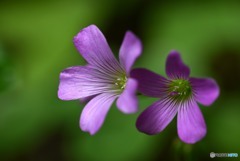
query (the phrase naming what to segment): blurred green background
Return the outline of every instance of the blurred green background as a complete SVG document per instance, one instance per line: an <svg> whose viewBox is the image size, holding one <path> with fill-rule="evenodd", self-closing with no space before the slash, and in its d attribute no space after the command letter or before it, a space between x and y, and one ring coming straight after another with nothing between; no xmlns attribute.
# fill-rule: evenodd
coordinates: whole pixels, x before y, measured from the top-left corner
<svg viewBox="0 0 240 161"><path fill-rule="evenodd" d="M195 161L210 160L209 152L223 153L230 152L240 154L240 105L239 101L240 95L240 2L228 0L208 1L195 2L186 0L180 2L176 0L170 1L156 1L126 0L116 1L106 0L100 1L54 0L50 1L11 0L0 2L0 161L150 161L167 160L178 161L182 160ZM203 140L193 145L184 144L178 139L175 119L160 135L148 136L138 132L135 126L135 120L140 113L156 99L139 96L140 104L140 112L130 115L124 115L113 106L110 111L101 130L94 137L81 131L78 124L80 114L84 106L77 101L62 101L57 98L57 94L59 79L59 73L66 67L77 65L85 65L84 61L75 48L72 41L73 37L83 28L91 24L96 24L103 32L116 56L126 30L131 30L142 39L144 47L143 53L136 63L134 67L145 67L164 75L165 58L171 49L175 49L181 52L184 62L191 67L191 75L197 77L214 77L221 87L221 94L218 100L210 107L201 107L208 127L208 133ZM217 160L232 160L240 158L213 158Z"/></svg>

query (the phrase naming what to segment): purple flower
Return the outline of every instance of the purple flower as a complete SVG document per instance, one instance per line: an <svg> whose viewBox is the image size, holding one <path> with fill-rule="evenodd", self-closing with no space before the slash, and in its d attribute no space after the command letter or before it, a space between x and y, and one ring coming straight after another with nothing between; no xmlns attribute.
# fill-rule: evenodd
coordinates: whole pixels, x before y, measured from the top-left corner
<svg viewBox="0 0 240 161"><path fill-rule="evenodd" d="M147 134L151 135L159 133L171 122L177 113L177 124L178 134L180 138L183 142L190 143L194 143L200 140L205 136L206 132L206 125L202 114L197 104L197 102L207 106L211 105L217 98L219 94L219 88L217 84L213 79L207 78L197 78L189 77L190 73L190 69L182 62L180 55L177 51L172 51L168 56L166 64L166 71L168 78L165 78L150 71L146 69L136 69L131 72L131 76L137 79L139 83L139 91L148 96L162 98L151 105L144 111L141 114L138 118L136 124L138 130Z"/></svg>
<svg viewBox="0 0 240 161"><path fill-rule="evenodd" d="M74 100L78 99L83 100L90 100L84 108L80 118L80 128L84 131L88 132L92 135L96 133L99 130L103 123L107 113L115 99L118 98L116 103L119 110L125 113L135 113L138 109L137 97L135 95L137 88L137 81L130 77L130 70L136 59L136 58L140 56L142 49L141 41L130 31L126 32L122 45L121 45L119 57L120 63L115 58L102 32L94 25L90 25L79 32L74 38L74 44L83 57L89 64L85 66L76 66L68 68L62 71L60 75L60 82L58 92L58 97L62 100Z"/></svg>

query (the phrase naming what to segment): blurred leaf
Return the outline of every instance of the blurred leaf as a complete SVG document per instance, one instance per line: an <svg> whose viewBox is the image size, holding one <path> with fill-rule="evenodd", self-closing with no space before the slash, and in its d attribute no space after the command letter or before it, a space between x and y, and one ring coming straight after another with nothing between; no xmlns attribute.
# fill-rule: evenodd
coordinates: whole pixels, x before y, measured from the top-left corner
<svg viewBox="0 0 240 161"><path fill-rule="evenodd" d="M3 48L0 43L0 92L1 92L7 89L14 84L16 80L16 76L14 72L13 66L9 59L7 57L6 53L5 53Z"/></svg>

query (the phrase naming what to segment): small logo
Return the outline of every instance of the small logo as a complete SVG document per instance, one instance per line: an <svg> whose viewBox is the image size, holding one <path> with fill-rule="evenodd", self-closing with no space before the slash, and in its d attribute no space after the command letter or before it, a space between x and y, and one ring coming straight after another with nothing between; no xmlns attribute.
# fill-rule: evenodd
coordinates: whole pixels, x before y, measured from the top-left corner
<svg viewBox="0 0 240 161"><path fill-rule="evenodd" d="M238 153L217 153L211 152L210 154L210 158L221 157L238 157Z"/></svg>
<svg viewBox="0 0 240 161"><path fill-rule="evenodd" d="M214 158L215 157L215 153L213 152L211 152L210 155L211 158Z"/></svg>

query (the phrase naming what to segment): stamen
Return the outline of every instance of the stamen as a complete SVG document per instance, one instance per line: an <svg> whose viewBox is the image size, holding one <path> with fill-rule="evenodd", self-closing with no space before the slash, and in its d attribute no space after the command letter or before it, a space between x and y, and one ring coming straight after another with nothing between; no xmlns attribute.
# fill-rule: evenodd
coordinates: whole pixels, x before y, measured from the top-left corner
<svg viewBox="0 0 240 161"><path fill-rule="evenodd" d="M119 77L117 78L115 83L114 83L117 89L121 90L121 92L124 88L125 90L127 79L127 77L125 76L121 76L123 77Z"/></svg>
<svg viewBox="0 0 240 161"><path fill-rule="evenodd" d="M191 95L192 94L192 90L190 82L187 80L182 79L178 79L176 80L172 80L169 84L169 96L175 100L179 101L183 101L188 99Z"/></svg>

